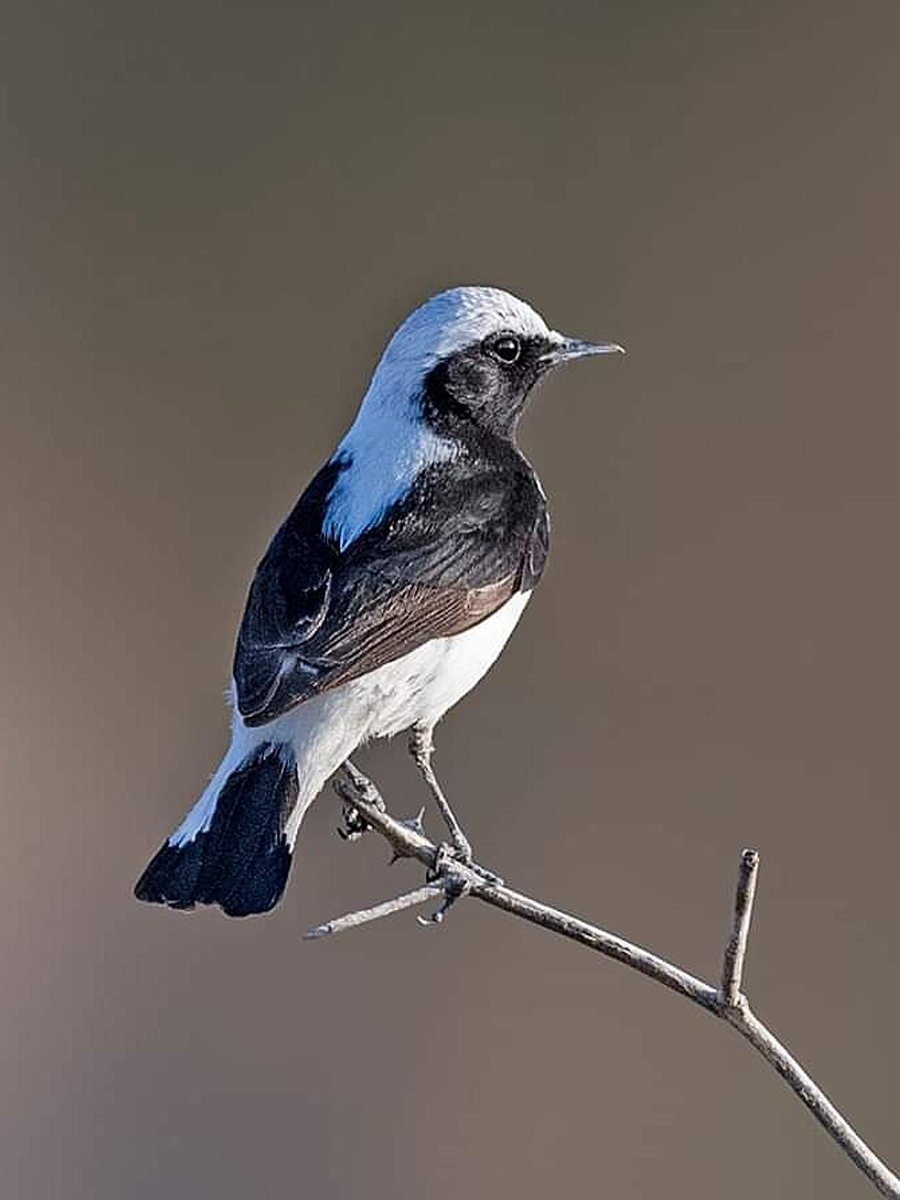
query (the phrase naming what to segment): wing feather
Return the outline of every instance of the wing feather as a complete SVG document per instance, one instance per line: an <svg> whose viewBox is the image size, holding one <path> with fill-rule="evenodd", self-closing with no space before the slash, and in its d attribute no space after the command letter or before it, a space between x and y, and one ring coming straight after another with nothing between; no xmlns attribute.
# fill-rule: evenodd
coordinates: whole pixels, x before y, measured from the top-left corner
<svg viewBox="0 0 900 1200"><path fill-rule="evenodd" d="M334 475L328 467L309 488L274 539L254 578L237 642L234 671L239 713L250 727L268 723L314 695L377 669L435 638L453 635L473 626L499 609L516 591L532 587L541 573L546 552L546 513L542 495L527 473L488 471L479 479L445 480L441 488L427 477L374 528L342 551L321 534Z"/></svg>

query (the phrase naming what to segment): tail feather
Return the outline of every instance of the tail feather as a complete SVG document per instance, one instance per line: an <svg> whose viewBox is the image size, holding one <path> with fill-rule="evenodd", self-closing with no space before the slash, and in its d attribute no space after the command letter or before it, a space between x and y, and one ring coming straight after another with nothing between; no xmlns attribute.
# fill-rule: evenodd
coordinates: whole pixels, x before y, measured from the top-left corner
<svg viewBox="0 0 900 1200"><path fill-rule="evenodd" d="M167 840L149 864L134 889L137 899L191 910L195 904L218 905L230 916L243 916L270 911L281 897L290 871L292 852L285 829L298 800L299 788L296 759L290 746L265 742L256 748L229 774L214 797L209 816L197 828L185 834L180 831Z"/></svg>

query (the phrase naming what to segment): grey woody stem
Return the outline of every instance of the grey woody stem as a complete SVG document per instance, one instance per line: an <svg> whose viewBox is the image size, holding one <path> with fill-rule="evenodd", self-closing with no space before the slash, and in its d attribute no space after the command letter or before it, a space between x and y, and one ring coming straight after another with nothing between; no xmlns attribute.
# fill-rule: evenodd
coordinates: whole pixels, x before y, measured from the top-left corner
<svg viewBox="0 0 900 1200"><path fill-rule="evenodd" d="M305 936L307 940L313 940L355 927L429 901L444 894L444 888L439 884L424 886L370 908L358 911L325 923L310 930Z"/></svg>
<svg viewBox="0 0 900 1200"><path fill-rule="evenodd" d="M723 1004L730 1006L736 1005L740 996L744 963L755 895L760 855L755 850L747 849L742 854L736 890L734 918L731 935L725 950L720 998Z"/></svg>
<svg viewBox="0 0 900 1200"><path fill-rule="evenodd" d="M868 1146L798 1062L752 1012L741 988L760 857L754 849L742 853L736 890L733 925L724 956L721 985L718 989L650 952L596 926L515 891L475 865L467 866L445 853L422 832L420 821L400 821L388 814L375 786L348 763L334 785L355 818L387 839L396 857L416 858L429 872L427 885L385 903L320 925L306 936L317 938L363 924L444 894L447 908L454 898L466 894L630 966L690 1000L725 1021L750 1042L775 1069L836 1142L882 1195L900 1200L900 1181Z"/></svg>

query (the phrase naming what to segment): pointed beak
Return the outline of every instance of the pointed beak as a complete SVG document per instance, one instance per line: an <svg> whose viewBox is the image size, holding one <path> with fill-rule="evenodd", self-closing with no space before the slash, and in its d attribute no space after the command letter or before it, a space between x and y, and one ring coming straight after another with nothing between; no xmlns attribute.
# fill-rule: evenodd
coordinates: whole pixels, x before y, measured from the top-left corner
<svg viewBox="0 0 900 1200"><path fill-rule="evenodd" d="M608 342L593 342L580 339L568 338L561 335L554 335L554 343L540 359L541 363L550 368L578 358L595 355L625 353L624 348L619 344Z"/></svg>

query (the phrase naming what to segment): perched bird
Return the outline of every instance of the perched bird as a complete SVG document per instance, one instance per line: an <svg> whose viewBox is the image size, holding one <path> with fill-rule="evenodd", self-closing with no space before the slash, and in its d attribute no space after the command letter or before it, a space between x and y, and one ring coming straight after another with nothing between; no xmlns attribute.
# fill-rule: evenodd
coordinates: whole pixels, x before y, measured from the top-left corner
<svg viewBox="0 0 900 1200"><path fill-rule="evenodd" d="M410 749L448 825L456 854L468 861L472 853L432 770L432 733L439 718L479 681L502 651L543 572L548 551L549 523L545 497L535 472L516 444L517 425L532 389L553 367L580 357L619 351L619 345L571 339L551 330L533 308L503 290L462 286L435 296L413 312L390 339L350 429L277 532L253 579L237 640L232 687L233 721L231 747L197 803L149 864L135 888L137 898L182 909L216 903L231 917L266 912L278 902L285 887L302 817L330 776L366 740L410 730Z"/></svg>

